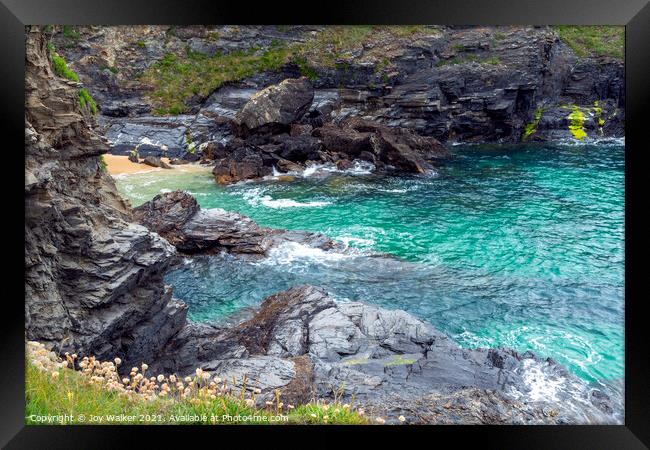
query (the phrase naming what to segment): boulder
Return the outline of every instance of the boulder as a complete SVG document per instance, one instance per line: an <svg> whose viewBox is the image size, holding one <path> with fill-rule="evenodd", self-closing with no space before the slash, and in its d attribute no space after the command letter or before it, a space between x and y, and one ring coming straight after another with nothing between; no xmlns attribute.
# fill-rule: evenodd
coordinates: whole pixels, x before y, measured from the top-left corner
<svg viewBox="0 0 650 450"><path fill-rule="evenodd" d="M166 169L171 169L171 166L166 163L159 158L160 157L152 156L146 156L142 162L143 164L148 165L152 167L156 167Z"/></svg>
<svg viewBox="0 0 650 450"><path fill-rule="evenodd" d="M294 79L287 79L278 84L269 86L254 95L235 116L235 122L239 125L241 133L245 135L251 132L258 132L264 129L273 131L278 130L288 130L291 124L299 120L309 109L314 97L314 91L312 85L306 77Z"/></svg>
<svg viewBox="0 0 650 450"><path fill-rule="evenodd" d="M343 152L353 156L357 156L364 151L373 151L370 139L372 133L366 132L359 132L351 128L342 128L333 124L329 123L321 127L316 129L312 132L312 136L319 138L327 150L331 152Z"/></svg>
<svg viewBox="0 0 650 450"><path fill-rule="evenodd" d="M272 173L272 168L265 165L264 160L259 154L252 151L240 152L238 154L218 160L215 165L212 172L218 184L226 184L244 180L261 178Z"/></svg>
<svg viewBox="0 0 650 450"><path fill-rule="evenodd" d="M280 171L285 173L290 172L301 172L304 170L304 166L300 164L289 161L285 159L279 159L276 164L276 166Z"/></svg>
<svg viewBox="0 0 650 450"><path fill-rule="evenodd" d="M310 135L313 129L313 126L308 124L304 124L292 123L290 129L290 134L291 136L295 136Z"/></svg>
<svg viewBox="0 0 650 450"><path fill-rule="evenodd" d="M248 217L218 209L201 210L195 199L188 193L181 191L176 191L157 195L154 199L133 209L134 220L162 236L175 246L178 251L188 254L205 254L226 252L253 258L265 256L270 248L291 241L326 250L335 247L335 243L322 234L260 227Z"/></svg>
<svg viewBox="0 0 650 450"><path fill-rule="evenodd" d="M134 220L162 236L173 245L179 244L184 238L183 226L201 209L194 197L189 194L182 191L176 191L155 196L152 200L141 205L133 209Z"/></svg>
<svg viewBox="0 0 650 450"><path fill-rule="evenodd" d="M293 136L286 134L274 136L270 139L271 143L279 145L275 149L275 153L285 159L296 162L304 162L308 160L316 160L320 159L320 154L324 149L322 142L318 139L309 135L303 135Z"/></svg>
<svg viewBox="0 0 650 450"><path fill-rule="evenodd" d="M359 132L370 132L384 137L395 145L403 145L415 152L423 158L430 161L449 159L450 154L443 144L433 137L420 135L407 128L401 127L391 127L371 121L358 118L351 118L344 123L344 127L353 129Z"/></svg>
<svg viewBox="0 0 650 450"><path fill-rule="evenodd" d="M223 158L227 155L224 144L219 142L211 141L207 143L203 148L201 156L202 156L202 160L215 160Z"/></svg>
<svg viewBox="0 0 650 450"><path fill-rule="evenodd" d="M385 134L380 132L372 135L370 140L375 153L382 162L400 171L411 173L425 174L431 171L432 166L394 134L387 133Z"/></svg>
<svg viewBox="0 0 650 450"><path fill-rule="evenodd" d="M173 165L185 165L190 163L191 162L184 159L175 158L170 160L170 164Z"/></svg>

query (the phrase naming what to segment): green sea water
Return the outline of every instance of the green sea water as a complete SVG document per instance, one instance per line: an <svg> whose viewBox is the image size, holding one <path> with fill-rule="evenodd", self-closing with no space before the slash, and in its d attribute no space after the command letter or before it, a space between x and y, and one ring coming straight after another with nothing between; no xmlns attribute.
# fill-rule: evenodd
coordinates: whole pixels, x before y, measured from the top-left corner
<svg viewBox="0 0 650 450"><path fill-rule="evenodd" d="M199 258L168 274L165 280L174 286L174 295L189 304L189 317L201 321L217 321L245 307L258 305L265 296L297 284L308 283L321 286L341 300L358 300L385 307L404 309L446 333L464 347L510 347L554 358L588 381L621 380L624 374L624 148L620 144L595 145L459 146L453 148L454 158L429 177L386 177L359 170L348 173L321 171L289 181L271 179L228 186L216 186L209 171L166 170L116 177L119 191L137 205L166 190L183 189L194 194L202 207L238 211L264 226L322 232L352 248L346 252L326 252L293 244L274 250L265 261L245 262L226 256Z"/></svg>

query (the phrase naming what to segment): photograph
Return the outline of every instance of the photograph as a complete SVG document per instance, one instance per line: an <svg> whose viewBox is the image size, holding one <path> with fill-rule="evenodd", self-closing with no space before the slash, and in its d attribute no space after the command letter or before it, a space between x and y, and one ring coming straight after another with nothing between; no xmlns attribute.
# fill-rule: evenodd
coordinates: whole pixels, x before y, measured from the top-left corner
<svg viewBox="0 0 650 450"><path fill-rule="evenodd" d="M30 25L24 25L24 261L25 427L48 425L626 425L625 380L626 26L616 25Z"/></svg>

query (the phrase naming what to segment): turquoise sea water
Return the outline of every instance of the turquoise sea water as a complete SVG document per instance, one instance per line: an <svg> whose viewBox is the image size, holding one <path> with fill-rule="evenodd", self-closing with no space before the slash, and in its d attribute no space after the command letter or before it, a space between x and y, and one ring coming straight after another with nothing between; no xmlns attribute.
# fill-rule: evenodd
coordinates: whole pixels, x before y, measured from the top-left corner
<svg viewBox="0 0 650 450"><path fill-rule="evenodd" d="M601 145L478 146L454 147L455 158L438 169L436 177L384 177L358 170L353 173L319 172L287 182L275 179L218 187L208 172L161 171L117 177L119 190L136 205L167 189L185 189L194 194L203 208L217 207L245 214L264 226L322 232L354 249L343 253L326 252L291 244L274 250L265 261L245 262L226 256L200 258L167 275L167 282L174 286L175 296L190 304L189 316L195 320L218 320L244 307L257 305L265 296L297 284L308 283L324 287L338 299L358 300L390 308L401 308L427 321L466 347L510 347L554 358L588 381L622 380L624 372L624 146L615 144Z"/></svg>

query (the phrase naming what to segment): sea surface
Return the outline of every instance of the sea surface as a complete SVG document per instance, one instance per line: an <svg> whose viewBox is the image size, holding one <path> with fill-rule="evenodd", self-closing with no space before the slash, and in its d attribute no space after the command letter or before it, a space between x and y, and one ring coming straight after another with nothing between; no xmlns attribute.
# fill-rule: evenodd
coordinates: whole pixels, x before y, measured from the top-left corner
<svg viewBox="0 0 650 450"><path fill-rule="evenodd" d="M287 182L275 178L226 186L216 186L208 168L204 172L171 170L116 176L119 191L135 206L166 190L182 189L194 194L202 208L221 208L247 215L263 226L323 232L348 247L344 252L328 252L290 243L273 250L265 260L247 263L226 255L198 258L167 275L166 281L174 286L174 295L189 304L189 317L198 321L220 321L243 308L258 305L265 296L297 284L310 283L327 289L336 299L360 301L409 312L435 326L465 347L509 347L553 358L590 383L621 386L624 373L624 146L618 142L588 145L454 146L454 158L428 177L388 177L373 174L370 166L359 165L344 173L329 167L315 167Z"/></svg>

